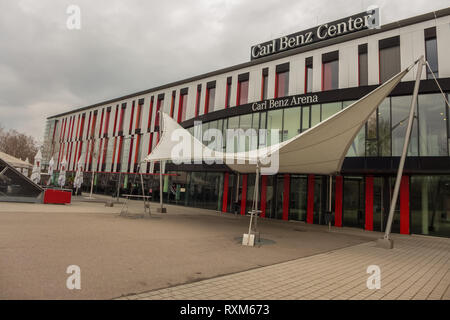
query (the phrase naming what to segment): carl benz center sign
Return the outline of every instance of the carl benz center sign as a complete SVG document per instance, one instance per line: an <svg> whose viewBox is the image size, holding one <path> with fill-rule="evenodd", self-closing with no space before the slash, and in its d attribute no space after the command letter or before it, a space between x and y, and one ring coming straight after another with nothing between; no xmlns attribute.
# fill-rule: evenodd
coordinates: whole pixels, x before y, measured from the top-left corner
<svg viewBox="0 0 450 320"><path fill-rule="evenodd" d="M379 11L377 7L358 14L332 22L323 24L313 28L282 37L256 45L251 48L251 60L262 58L270 55L305 46L325 40L334 38L366 29L379 28L380 24Z"/></svg>

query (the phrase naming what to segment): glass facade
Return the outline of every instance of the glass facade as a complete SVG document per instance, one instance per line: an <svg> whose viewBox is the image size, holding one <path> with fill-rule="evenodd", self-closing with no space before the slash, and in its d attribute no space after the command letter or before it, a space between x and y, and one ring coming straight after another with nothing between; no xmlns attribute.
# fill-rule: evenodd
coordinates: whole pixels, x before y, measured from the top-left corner
<svg viewBox="0 0 450 320"><path fill-rule="evenodd" d="M450 236L450 175L431 176L413 176L411 179L411 195L410 199L411 203L411 224L410 228L412 233L438 236Z"/></svg>

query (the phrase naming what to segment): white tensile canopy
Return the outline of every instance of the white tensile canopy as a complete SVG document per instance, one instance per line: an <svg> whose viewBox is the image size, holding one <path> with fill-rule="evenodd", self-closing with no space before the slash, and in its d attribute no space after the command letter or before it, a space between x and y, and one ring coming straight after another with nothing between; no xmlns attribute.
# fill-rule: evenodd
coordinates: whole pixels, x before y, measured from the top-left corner
<svg viewBox="0 0 450 320"><path fill-rule="evenodd" d="M288 140L275 145L248 152L226 153L214 151L206 146L183 128L167 114L163 114L163 128L161 138L158 144L151 154L146 157L147 162L172 160L182 162L198 162L211 160L222 161L233 170L242 173L255 173L257 166L257 162L262 169L271 157L278 153L278 172L331 175L340 172L343 161L351 144L370 116L390 93L405 75L414 65L394 76L389 80L368 94L344 109L322 122L302 133ZM184 152L179 158L173 156L180 147L180 142L172 137L172 133L176 131L178 136L182 135L185 143L191 143L191 153ZM227 159L235 159L235 161L227 161Z"/></svg>

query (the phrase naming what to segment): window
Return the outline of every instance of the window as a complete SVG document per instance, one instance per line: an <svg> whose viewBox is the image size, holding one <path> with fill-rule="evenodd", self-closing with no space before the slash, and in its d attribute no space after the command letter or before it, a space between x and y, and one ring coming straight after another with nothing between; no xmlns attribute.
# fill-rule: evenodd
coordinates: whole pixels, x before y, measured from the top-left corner
<svg viewBox="0 0 450 320"><path fill-rule="evenodd" d="M309 93L312 92L313 88L312 83L313 85L313 57L309 57L305 59L305 93Z"/></svg>
<svg viewBox="0 0 450 320"><path fill-rule="evenodd" d="M160 112L159 112L164 105L164 94L160 94L159 96L158 94L158 99L157 104L155 118L155 125L153 125L159 129L154 131L159 131L160 119Z"/></svg>
<svg viewBox="0 0 450 320"><path fill-rule="evenodd" d="M281 97L288 96L289 90L289 63L284 63L286 64L278 65L276 68L275 90L275 98Z"/></svg>
<svg viewBox="0 0 450 320"><path fill-rule="evenodd" d="M419 95L418 99L419 117L419 132L420 152L420 156L448 156L447 134L446 108L444 100L441 94L433 94Z"/></svg>
<svg viewBox="0 0 450 320"><path fill-rule="evenodd" d="M136 119L135 128L136 130L140 130L141 128L142 111L142 107L144 103L144 99L140 99L139 101L138 99L138 106L136 115Z"/></svg>
<svg viewBox="0 0 450 320"><path fill-rule="evenodd" d="M148 123L147 132L151 132L151 123L153 112L154 96L152 96L150 100L149 111Z"/></svg>
<svg viewBox="0 0 450 320"><path fill-rule="evenodd" d="M378 107L378 136L379 144L380 156L391 156L391 119L390 114L391 116L390 105L390 98L386 98Z"/></svg>
<svg viewBox="0 0 450 320"><path fill-rule="evenodd" d="M132 107L130 120L129 127L129 133L131 136L132 132L133 120L134 116L135 106L135 101L132 102Z"/></svg>
<svg viewBox="0 0 450 320"><path fill-rule="evenodd" d="M119 136L123 135L124 116L124 115L126 107L126 103L123 103L121 109L120 116L119 120L118 133Z"/></svg>
<svg viewBox="0 0 450 320"><path fill-rule="evenodd" d="M365 126L363 126L355 138L347 153L346 157L361 157L365 156ZM356 101L344 101L343 104L343 109L344 109L354 103ZM389 129L390 131L390 126Z"/></svg>
<svg viewBox="0 0 450 320"><path fill-rule="evenodd" d="M178 120L177 118L178 123L182 122L186 120L186 111L188 92L188 88L185 88L180 90L180 95L178 113Z"/></svg>
<svg viewBox="0 0 450 320"><path fill-rule="evenodd" d="M207 88L205 100L205 105L204 114L206 114L210 111L214 111L215 96L216 82L214 81L207 83Z"/></svg>
<svg viewBox="0 0 450 320"><path fill-rule="evenodd" d="M405 138L409 115L411 101L412 97L410 96L398 96L391 98L391 108L392 118L391 122L392 130L392 156L401 156L402 151ZM408 152L408 156L418 156L418 131L417 118L414 118L413 126L411 135L409 148ZM417 108L415 112L417 115Z"/></svg>
<svg viewBox="0 0 450 320"><path fill-rule="evenodd" d="M368 84L368 59L367 48L367 44L363 44L358 46L358 85L361 86L367 86Z"/></svg>
<svg viewBox="0 0 450 320"><path fill-rule="evenodd" d="M295 136L300 133L300 125L301 107L295 107L293 108L288 108L284 109L284 113L283 118L284 116L283 125L283 141L285 141Z"/></svg>
<svg viewBox="0 0 450 320"><path fill-rule="evenodd" d="M195 106L195 116L196 118L199 114L200 105L201 93L202 87L200 83L197 87L196 103Z"/></svg>
<svg viewBox="0 0 450 320"><path fill-rule="evenodd" d="M335 114L340 111L341 111L342 107L342 106L341 102L333 102L335 103L330 103L322 104L322 110L321 121L323 121L327 119Z"/></svg>
<svg viewBox="0 0 450 320"><path fill-rule="evenodd" d="M395 37L379 40L379 79L380 83L383 83L390 79L391 77L400 72L400 40L399 35Z"/></svg>
<svg viewBox="0 0 450 320"><path fill-rule="evenodd" d="M433 79L432 73L438 79L438 63L437 50L436 27L431 28L425 29L424 34L425 32L425 49L426 59L430 65L431 71L426 66L427 74L427 79Z"/></svg>
<svg viewBox="0 0 450 320"><path fill-rule="evenodd" d="M310 128L310 106L307 106L302 108L302 131L304 131Z"/></svg>
<svg viewBox="0 0 450 320"><path fill-rule="evenodd" d="M246 104L248 103L248 99L249 79L249 73L238 75L237 99L236 104L237 106L241 105Z"/></svg>
<svg viewBox="0 0 450 320"><path fill-rule="evenodd" d="M172 92L171 103L170 110L170 114L169 114L172 119L174 114L174 109L176 96L176 92L174 89Z"/></svg>
<svg viewBox="0 0 450 320"><path fill-rule="evenodd" d="M268 89L268 68L264 68L262 71L262 76L261 93L261 100L265 100L267 99Z"/></svg>
<svg viewBox="0 0 450 320"><path fill-rule="evenodd" d="M322 55L322 90L324 91L338 89L339 71L339 59L338 61L339 51L335 51Z"/></svg>
<svg viewBox="0 0 450 320"><path fill-rule="evenodd" d="M225 108L229 108L230 107L231 91L232 81L232 77L228 77L227 79L226 90L226 95Z"/></svg>
<svg viewBox="0 0 450 320"><path fill-rule="evenodd" d="M312 105L311 108L311 122L310 126L313 127L319 123L320 123L321 119L321 111L320 104L316 104L318 105Z"/></svg>
<svg viewBox="0 0 450 320"><path fill-rule="evenodd" d="M283 119L283 109L281 109L277 110L269 111L267 115L267 146L274 145L282 141L281 136L282 125ZM278 136L277 134L275 130L278 130ZM274 132L271 131L274 130Z"/></svg>

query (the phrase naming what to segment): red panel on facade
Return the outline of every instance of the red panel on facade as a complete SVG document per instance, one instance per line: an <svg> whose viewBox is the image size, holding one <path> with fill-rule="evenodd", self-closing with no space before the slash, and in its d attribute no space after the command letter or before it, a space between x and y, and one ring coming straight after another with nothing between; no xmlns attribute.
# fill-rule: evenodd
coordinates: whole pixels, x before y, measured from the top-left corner
<svg viewBox="0 0 450 320"><path fill-rule="evenodd" d="M265 217L266 212L267 186L267 176L263 175L262 174L261 193L261 203L260 207L261 213L261 217Z"/></svg>
<svg viewBox="0 0 450 320"><path fill-rule="evenodd" d="M283 212L282 219L284 220L288 220L289 216L289 205L290 185L290 176L289 174L285 174L284 177L284 182L283 201Z"/></svg>
<svg viewBox="0 0 450 320"><path fill-rule="evenodd" d="M246 209L246 204L247 198L246 200L247 194L247 182L248 176L246 173L244 176L243 174L242 190L241 207L241 215L245 215Z"/></svg>
<svg viewBox="0 0 450 320"><path fill-rule="evenodd" d="M225 173L224 179L223 196L222 212L227 212L228 200L228 196L229 178L229 173Z"/></svg>
<svg viewBox="0 0 450 320"><path fill-rule="evenodd" d="M67 203L70 204L71 202L71 192L60 190L47 189L44 193L44 203L47 204L63 204Z"/></svg>
<svg viewBox="0 0 450 320"><path fill-rule="evenodd" d="M342 227L342 211L343 191L343 177L341 176L336 176L335 189L335 226L338 227Z"/></svg>
<svg viewBox="0 0 450 320"><path fill-rule="evenodd" d="M373 187L374 183L374 179L371 175L366 177L365 186L365 228L366 230L373 231L373 216L374 200Z"/></svg>
<svg viewBox="0 0 450 320"><path fill-rule="evenodd" d="M410 232L410 215L409 192L409 176L402 176L400 188L400 233L403 234L409 234Z"/></svg>
<svg viewBox="0 0 450 320"><path fill-rule="evenodd" d="M314 223L313 222L314 206L314 194L315 176L313 175L308 175L308 188L307 213L307 217L306 222L310 224Z"/></svg>

